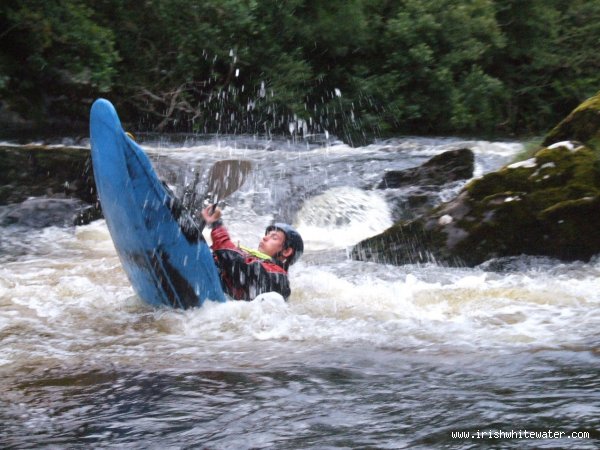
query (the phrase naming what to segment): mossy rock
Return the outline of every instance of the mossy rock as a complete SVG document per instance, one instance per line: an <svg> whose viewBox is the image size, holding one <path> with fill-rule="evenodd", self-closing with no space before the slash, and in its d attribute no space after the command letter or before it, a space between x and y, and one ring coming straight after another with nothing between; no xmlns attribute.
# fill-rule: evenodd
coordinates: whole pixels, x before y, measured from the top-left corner
<svg viewBox="0 0 600 450"><path fill-rule="evenodd" d="M600 91L597 95L585 101L574 110L562 121L553 129L547 135L542 144L544 146L550 146L555 143L563 141L578 141L593 149L596 153L600 155Z"/></svg>
<svg viewBox="0 0 600 450"><path fill-rule="evenodd" d="M352 258L397 264L434 261L453 265L457 264L476 265L495 257L517 256L522 254L548 256L566 260L586 260L600 252L600 93L581 104L547 135L540 150L530 159L512 164L469 183L455 199L410 222L399 222L383 233L360 242L351 253Z"/></svg>
<svg viewBox="0 0 600 450"><path fill-rule="evenodd" d="M583 145L574 149L568 146L541 149L532 161L513 165L474 181L467 188L472 213L459 221L459 226L463 228L467 237L453 248L453 254L474 265L496 256L512 256L523 254L550 256L565 260L588 259L600 251L600 240L596 241L597 231L589 234L600 226L600 220L596 220L598 214L593 212L594 199L600 197L600 166L594 152Z"/></svg>
<svg viewBox="0 0 600 450"><path fill-rule="evenodd" d="M360 242L353 250L351 256L356 259L370 260L395 264L435 261L453 265L462 264L473 266L495 257L516 256L523 254L549 256L565 260L588 259L600 251L600 164L594 151L586 146L565 144L541 149L532 159L511 165L469 183L456 199L440 206L424 216L410 222L400 222L382 234Z"/></svg>

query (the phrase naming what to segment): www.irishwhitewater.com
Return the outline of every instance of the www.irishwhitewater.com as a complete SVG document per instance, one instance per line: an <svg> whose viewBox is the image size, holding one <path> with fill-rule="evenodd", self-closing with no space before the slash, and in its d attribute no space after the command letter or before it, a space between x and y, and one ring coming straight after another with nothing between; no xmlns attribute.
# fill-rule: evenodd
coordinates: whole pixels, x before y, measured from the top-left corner
<svg viewBox="0 0 600 450"><path fill-rule="evenodd" d="M499 430L482 431L478 430L474 432L468 431L452 431L450 436L454 439L590 439L590 433L585 431L574 431L570 432L546 430L542 431L514 430L507 431Z"/></svg>

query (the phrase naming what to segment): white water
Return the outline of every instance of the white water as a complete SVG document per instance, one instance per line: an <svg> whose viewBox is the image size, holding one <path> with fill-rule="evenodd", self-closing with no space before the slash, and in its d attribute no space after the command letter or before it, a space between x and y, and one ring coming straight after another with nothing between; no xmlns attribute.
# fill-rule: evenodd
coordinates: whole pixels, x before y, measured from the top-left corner
<svg viewBox="0 0 600 450"><path fill-rule="evenodd" d="M448 269L432 265L394 267L344 260L335 255L319 262L319 252L310 255L310 235L307 241L308 261L298 263L291 271L293 294L288 304L275 294L256 301L213 304L187 312L149 309L135 296L121 268L104 222L99 221L72 231L46 229L39 233L35 255L4 264L0 270L0 334L4 337L0 362L3 371L38 365L112 363L138 366L138 358L155 358L154 364L168 366L187 354L193 357L208 351L219 352L231 346L238 348L241 343L249 354L261 348L263 341L298 341L309 347L317 345L333 346L357 344L404 351L486 352L569 348L597 341L600 324L600 262L561 264L544 267L533 266L517 272L499 274L481 269ZM238 362L255 356L236 353L231 357Z"/></svg>
<svg viewBox="0 0 600 450"><path fill-rule="evenodd" d="M346 367L377 378L416 361L426 361L432 373L441 370L436 383L448 383L446 365L455 377L465 365L478 372L515 374L533 361L543 371L551 371L554 363L535 361L537 354L555 353L557 362L580 353L591 370L598 369L600 334L600 261L568 263L532 258L519 258L503 263L503 271L493 270L493 263L475 268L445 268L434 264L393 266L347 260L345 248L391 225L389 207L380 191L364 190L379 178L383 168L406 167L457 144L408 142L392 151L387 145L358 149L344 147L275 151L213 146L149 148L163 170L185 177L177 169L194 163L231 157L247 157L255 162L255 175L223 211L232 235L245 245L255 246L264 227L275 217L293 220L305 238L306 254L290 271L292 295L287 304L278 295L265 295L255 301L212 304L188 311L149 308L135 296L120 265L104 220L73 229L3 230L2 259L0 265L0 361L1 389L12 392L1 415L10 422L21 413L27 426L40 427L55 436L52 411L38 410L25 388L18 387L21 379L44 380L47 373L138 371L145 373L190 374L200 370L222 370L228 372L295 371L289 367ZM519 146L476 142L479 168L503 165ZM585 421L569 425L582 427L600 415L597 383L588 395L570 406ZM240 430L219 440L225 447L240 442ZM464 420L461 427L484 427L483 423ZM524 407L535 417L543 417L527 401ZM389 435L373 442L383 445L395 442ZM161 442L181 442L176 432ZM562 373L557 378L567 383L575 375ZM314 400L320 403L334 394L325 392ZM426 397L430 384L417 388ZM52 408L60 408L61 400L51 399ZM526 380L532 390L541 384ZM587 370L579 369L579 375L589 377ZM324 421L335 428L335 418Z"/></svg>

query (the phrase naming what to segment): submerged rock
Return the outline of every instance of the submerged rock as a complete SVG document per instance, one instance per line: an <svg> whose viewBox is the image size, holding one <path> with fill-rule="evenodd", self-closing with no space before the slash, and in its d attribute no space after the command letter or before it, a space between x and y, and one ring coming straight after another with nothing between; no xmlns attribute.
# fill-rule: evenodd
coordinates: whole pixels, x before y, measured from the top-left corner
<svg viewBox="0 0 600 450"><path fill-rule="evenodd" d="M512 164L471 182L465 186L456 198L413 220L399 222L381 234L365 240L355 246L351 254L354 259L367 260L396 264L435 261L453 265L476 265L495 257L515 256L523 254L555 257L564 260L587 260L600 252L600 161L596 144L599 140L600 122L595 120L600 110L600 96L583 104L549 134L545 141L546 146L538 151L531 159ZM573 140L562 141L569 133L573 133Z"/></svg>

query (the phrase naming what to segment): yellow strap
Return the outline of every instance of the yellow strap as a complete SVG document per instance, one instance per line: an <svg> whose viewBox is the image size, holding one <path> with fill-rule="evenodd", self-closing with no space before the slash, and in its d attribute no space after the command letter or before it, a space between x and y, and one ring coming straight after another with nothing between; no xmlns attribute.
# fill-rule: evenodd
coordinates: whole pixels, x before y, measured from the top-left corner
<svg viewBox="0 0 600 450"><path fill-rule="evenodd" d="M264 260L268 260L273 259L268 255L257 250L253 249L240 245L238 245L239 248L247 253L251 254L251 255Z"/></svg>

